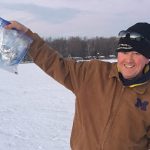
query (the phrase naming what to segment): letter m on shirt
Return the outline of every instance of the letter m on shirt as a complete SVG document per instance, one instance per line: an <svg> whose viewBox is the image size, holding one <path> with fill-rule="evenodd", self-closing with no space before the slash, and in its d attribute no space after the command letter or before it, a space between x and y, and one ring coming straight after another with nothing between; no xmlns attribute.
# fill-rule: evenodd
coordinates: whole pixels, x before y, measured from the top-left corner
<svg viewBox="0 0 150 150"><path fill-rule="evenodd" d="M137 98L135 105L135 106L144 111L148 110L147 109L147 107L149 103L147 101L143 101L139 98Z"/></svg>

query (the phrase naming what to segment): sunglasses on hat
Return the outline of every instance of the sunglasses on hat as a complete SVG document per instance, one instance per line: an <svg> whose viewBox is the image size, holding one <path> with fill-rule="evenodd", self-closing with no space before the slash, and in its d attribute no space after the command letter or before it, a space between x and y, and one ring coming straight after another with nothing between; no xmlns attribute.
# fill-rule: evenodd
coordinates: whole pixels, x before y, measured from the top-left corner
<svg viewBox="0 0 150 150"><path fill-rule="evenodd" d="M121 38L128 38L138 41L143 41L141 40L146 39L140 34L135 32L131 32L122 30L122 31L119 32L118 37ZM148 41L150 42L149 39Z"/></svg>

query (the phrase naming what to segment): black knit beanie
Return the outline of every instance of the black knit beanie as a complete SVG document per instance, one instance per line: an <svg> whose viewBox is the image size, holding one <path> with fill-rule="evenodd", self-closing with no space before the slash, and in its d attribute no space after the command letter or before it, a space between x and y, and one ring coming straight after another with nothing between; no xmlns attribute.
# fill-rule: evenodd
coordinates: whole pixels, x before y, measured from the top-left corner
<svg viewBox="0 0 150 150"><path fill-rule="evenodd" d="M136 24L130 27L126 30L124 31L131 33L135 32L136 33L140 34L140 35L145 38L144 39L140 41L134 40L130 38L120 38L119 40L118 47L116 51L118 52L123 51L136 51L141 54L148 58L150 58L150 25L149 23L139 22L141 23L136 23ZM124 44L125 46L125 47L123 46Z"/></svg>

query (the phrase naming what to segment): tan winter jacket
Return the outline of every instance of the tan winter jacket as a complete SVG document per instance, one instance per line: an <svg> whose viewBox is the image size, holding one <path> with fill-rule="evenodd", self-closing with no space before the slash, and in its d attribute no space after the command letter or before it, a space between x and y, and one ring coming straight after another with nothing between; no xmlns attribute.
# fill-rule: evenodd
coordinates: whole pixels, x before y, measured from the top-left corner
<svg viewBox="0 0 150 150"><path fill-rule="evenodd" d="M112 63L104 62L97 60L88 61L84 62L75 62L75 61L62 58L56 51L51 48L36 34L33 34L30 30L26 33L31 36L34 41L29 52L35 63L45 71L45 72L74 93L76 97L75 114L72 131L71 138L71 149L74 150L148 150L149 141L150 133L150 83L138 86L132 88L123 86L122 82L119 79L117 70L116 63Z"/></svg>

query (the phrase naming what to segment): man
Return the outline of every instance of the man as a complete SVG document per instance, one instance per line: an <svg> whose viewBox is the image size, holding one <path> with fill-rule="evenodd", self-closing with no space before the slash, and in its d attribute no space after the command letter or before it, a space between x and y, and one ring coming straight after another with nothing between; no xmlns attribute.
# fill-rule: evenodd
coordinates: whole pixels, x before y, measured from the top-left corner
<svg viewBox="0 0 150 150"><path fill-rule="evenodd" d="M150 49L150 24L146 23L138 23L134 25L126 30L119 33L119 37L120 37L117 50L118 56L118 62L116 63L103 62L98 60L94 60L83 62L76 62L72 60L65 59L58 54L55 50L51 48L37 35L18 22L12 21L10 25L6 26L6 29L10 29L15 28L24 32L34 40L30 48L29 53L35 63L56 80L70 90L76 95L75 113L71 137L71 149L74 150L147 150L150 146L149 142L150 134L150 71L149 67Z"/></svg>

